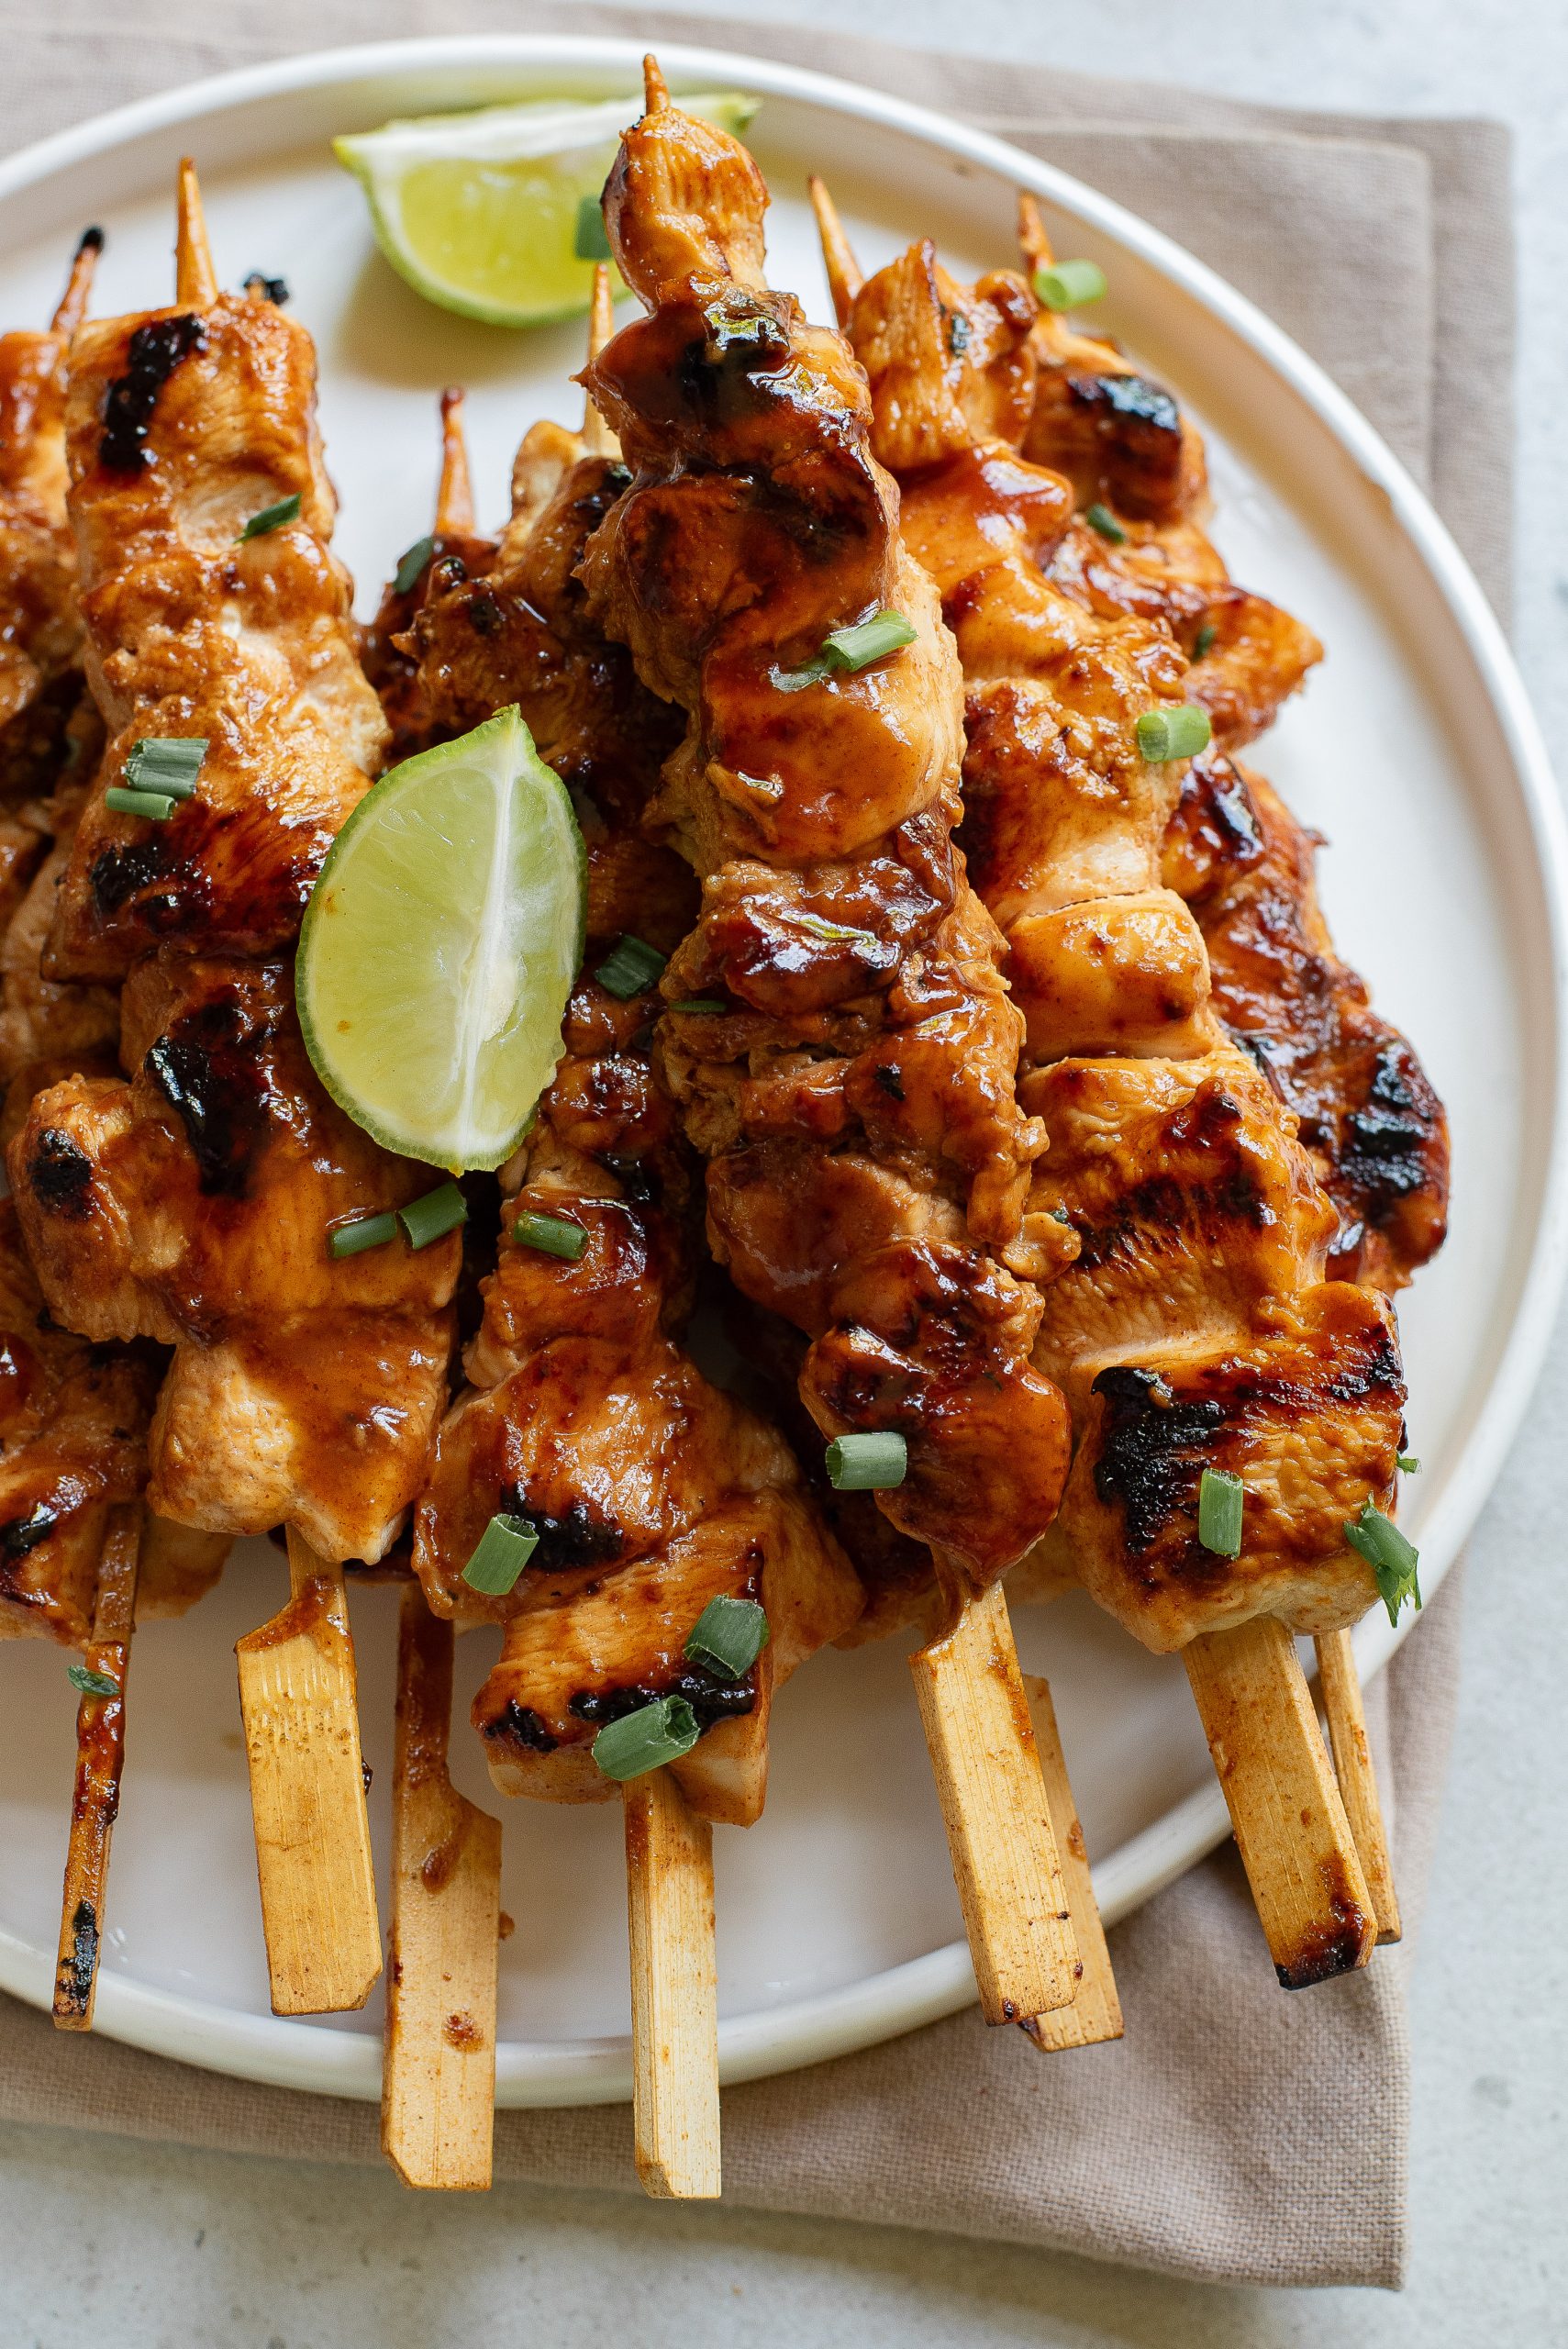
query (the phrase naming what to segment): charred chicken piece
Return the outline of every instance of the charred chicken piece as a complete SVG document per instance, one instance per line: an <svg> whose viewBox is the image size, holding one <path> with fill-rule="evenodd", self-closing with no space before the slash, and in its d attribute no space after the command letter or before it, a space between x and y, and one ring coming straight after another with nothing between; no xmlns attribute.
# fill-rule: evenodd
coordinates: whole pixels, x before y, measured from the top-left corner
<svg viewBox="0 0 1568 2349"><path fill-rule="evenodd" d="M931 1545L957 1585L984 1586L1026 1550L1053 1512L1066 1451L1062 1399L1028 1363L1040 1303L1000 1259L1018 1240L1029 1168L1042 1139L1014 1099L1019 1027L997 971L999 941L952 848L962 744L959 675L930 585L899 536L897 489L871 452L865 381L845 344L765 285L762 264L765 187L740 145L657 98L625 139L605 195L606 224L623 274L650 314L612 340L584 379L619 439L634 479L589 545L584 573L605 631L628 644L643 683L687 718L648 820L690 861L704 884L700 918L665 974L660 1056L707 1168L708 1230L716 1252L743 1292L809 1336L800 1391L820 1432L898 1430L907 1440L907 1479L878 1498L895 1526ZM862 668L821 666L828 639L885 610L903 616L913 640Z"/></svg>

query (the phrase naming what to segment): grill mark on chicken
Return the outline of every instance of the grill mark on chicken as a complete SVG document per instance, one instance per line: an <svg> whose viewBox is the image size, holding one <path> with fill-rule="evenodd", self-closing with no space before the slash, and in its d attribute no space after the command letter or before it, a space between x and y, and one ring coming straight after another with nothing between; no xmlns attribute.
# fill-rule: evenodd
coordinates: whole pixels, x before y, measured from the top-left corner
<svg viewBox="0 0 1568 2349"><path fill-rule="evenodd" d="M62 1130L46 1126L39 1132L27 1157L27 1182L32 1196L45 1214L80 1220L88 1214L93 1167L86 1154Z"/></svg>
<svg viewBox="0 0 1568 2349"><path fill-rule="evenodd" d="M109 384L103 399L99 461L111 470L135 473L152 461L146 444L159 393L181 362L204 346L205 335L199 317L186 313L157 318L135 329L128 341L126 372Z"/></svg>
<svg viewBox="0 0 1568 2349"><path fill-rule="evenodd" d="M271 1052L277 1037L277 1022L264 1012L259 1020L238 989L219 993L172 1025L148 1050L142 1068L179 1117L199 1171L202 1192L216 1196L240 1196L247 1188L277 1102L269 1085Z"/></svg>

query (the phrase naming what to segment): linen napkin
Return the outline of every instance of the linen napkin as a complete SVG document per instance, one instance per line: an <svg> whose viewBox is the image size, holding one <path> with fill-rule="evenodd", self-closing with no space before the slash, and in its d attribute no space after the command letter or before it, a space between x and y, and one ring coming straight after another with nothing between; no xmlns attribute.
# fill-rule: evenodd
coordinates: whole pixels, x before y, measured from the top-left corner
<svg viewBox="0 0 1568 2349"><path fill-rule="evenodd" d="M1395 2285L1403 2272L1408 2099L1405 1982L1412 1944L1382 1952L1363 1973L1293 1998L1275 1988L1240 1867L1229 1846L1115 1930L1110 1942L1128 2025L1121 2043L1045 2059L971 2012L859 2054L724 2094L726 2199L735 2203L1023 2241L1217 2282ZM503 0L278 0L264 13L214 0L197 16L174 0L61 0L8 28L0 141L8 149L133 96L266 56L426 32L570 31L743 50L870 83L979 123L1095 184L1173 235L1262 305L1322 362L1429 489L1500 612L1508 603L1513 291L1507 132L1486 122L1315 117L1037 67L917 52L816 30L586 6L517 7ZM236 2151L341 2162L378 2158L373 2108L239 2083L101 2040L61 2037L40 2014L0 1998L0 2115ZM1424 1892L1458 1676L1459 1590L1453 1575L1367 1700L1408 1933ZM632 2187L629 2114L622 2107L498 2115L496 2176L562 2186Z"/></svg>

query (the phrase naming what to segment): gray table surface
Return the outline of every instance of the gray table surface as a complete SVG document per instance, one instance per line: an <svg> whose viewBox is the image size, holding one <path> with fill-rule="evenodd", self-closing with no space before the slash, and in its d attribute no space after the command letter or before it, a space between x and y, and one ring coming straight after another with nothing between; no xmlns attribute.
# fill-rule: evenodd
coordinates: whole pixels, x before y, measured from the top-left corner
<svg viewBox="0 0 1568 2349"><path fill-rule="evenodd" d="M1415 1984L1414 2263L1405 2294L1233 2291L1182 2285L1077 2260L898 2232L655 2206L627 2197L499 2188L487 2200L450 2204L409 2196L388 2176L92 2140L41 2130L0 2130L0 2340L10 2349L421 2349L472 2341L597 2344L631 2315L641 2349L795 2343L1150 2344L1151 2349L1278 2349L1306 2342L1451 2349L1502 2339L1526 2349L1568 2341L1568 2172L1562 2118L1568 2076L1568 1888L1561 1860L1568 1782L1558 1674L1568 1649L1568 1577L1561 1581L1560 1431L1568 1387L1566 1326L1503 1485L1471 1549L1465 1682L1452 1775ZM1129 69L1257 100L1382 111L1490 113L1515 127L1522 257L1518 649L1551 736L1568 732L1568 477L1561 460L1562 406L1568 373L1568 13L1533 0L1317 0L1314 6L1228 0L1101 0L1092 8L1054 0L901 0L895 15L869 0L684 0L686 6L791 19L997 56L1013 53L1108 73Z"/></svg>

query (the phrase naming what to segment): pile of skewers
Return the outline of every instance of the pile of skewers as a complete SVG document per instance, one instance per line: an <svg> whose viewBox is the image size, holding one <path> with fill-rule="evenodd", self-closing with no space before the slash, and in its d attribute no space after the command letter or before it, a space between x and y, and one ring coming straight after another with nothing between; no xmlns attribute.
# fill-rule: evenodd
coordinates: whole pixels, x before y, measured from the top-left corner
<svg viewBox="0 0 1568 2349"><path fill-rule="evenodd" d="M715 2195L720 2176L711 1831L761 1816L773 1691L819 1648L917 1628L912 1667L984 2012L1049 2051L1117 2037L1122 2023L1047 1687L1020 1674L1007 1607L1080 1582L1147 1647L1184 1658L1279 1979L1299 1987L1355 1967L1400 1930L1348 1631L1371 1604L1418 1603L1415 1555L1393 1521L1406 1445L1393 1292L1442 1241L1447 1133L1419 1063L1335 954L1313 891L1313 840L1238 756L1320 656L1307 629L1230 580L1207 537L1202 441L1168 392L1071 320L1096 273L1051 255L1033 201L1021 205L1022 267L959 285L925 242L863 281L824 186L813 184L838 328L816 327L763 276L763 182L743 148L672 105L655 66L604 195L612 254L646 315L614 334L607 271L596 282L582 429L536 424L519 449L500 539L476 528L457 394L445 395L439 508L361 636L331 540L308 337L264 279L219 292L191 165L182 167L174 305L91 321L92 230L50 330L0 339L0 1070L13 1200L0 1209L6 1315L0 1626L80 1649L78 1750L54 2016L90 2023L136 1622L199 1599L235 1536L284 1529L291 1597L238 1648L272 1995L280 2013L361 2007L382 1968L343 1567L371 1565L401 1585L383 2141L412 2184L479 2187L490 2178L501 1830L447 1776L454 1631L502 1627L473 1719L503 1793L625 1804L638 2171L651 2193ZM316 878L343 821L390 765L483 726L520 724L569 791L586 849L586 943L554 1076L496 1191L390 1154L328 1097L301 1038L292 959ZM716 1386L685 1338L697 1295L741 1334L747 1391ZM1330 1763L1292 1633L1315 1637Z"/></svg>

